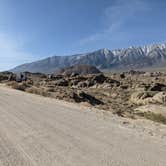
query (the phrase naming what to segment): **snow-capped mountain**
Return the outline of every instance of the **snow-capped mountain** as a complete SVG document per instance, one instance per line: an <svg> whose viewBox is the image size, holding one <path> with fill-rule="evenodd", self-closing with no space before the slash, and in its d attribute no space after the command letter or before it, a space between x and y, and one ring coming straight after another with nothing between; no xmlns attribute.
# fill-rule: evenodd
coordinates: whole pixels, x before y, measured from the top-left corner
<svg viewBox="0 0 166 166"><path fill-rule="evenodd" d="M166 44L157 44L153 45L149 45L141 47L130 47L126 49L119 49L111 51L111 50L105 48L90 53L73 55L69 56L57 56L49 57L45 59L38 61L21 65L16 67L10 71L17 72L21 72L25 71L34 72L38 72L49 73L53 72L58 69L78 64L86 64L95 66L100 69L132 69L137 69L145 67L165 67L166 63Z"/></svg>

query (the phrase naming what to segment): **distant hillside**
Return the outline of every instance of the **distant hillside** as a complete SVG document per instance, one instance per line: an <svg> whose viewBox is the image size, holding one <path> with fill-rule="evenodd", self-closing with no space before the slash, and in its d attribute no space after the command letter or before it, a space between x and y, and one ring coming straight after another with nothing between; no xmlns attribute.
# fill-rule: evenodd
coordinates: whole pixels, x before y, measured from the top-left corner
<svg viewBox="0 0 166 166"><path fill-rule="evenodd" d="M57 74L68 75L75 74L79 74L83 75L88 74L96 74L101 73L100 70L93 66L89 65L73 65L75 66L68 67L61 69L54 73Z"/></svg>
<svg viewBox="0 0 166 166"><path fill-rule="evenodd" d="M18 66L11 70L13 72L21 72L26 71L33 72L52 73L56 71L58 69L75 65L81 64L92 65L98 68L99 69L110 69L108 70L114 69L112 70L119 69L137 69L145 67L165 67L166 63L166 44L158 44L154 45L150 45L142 47L132 47L125 49L119 49L111 51L107 49L103 49L89 53L67 56L55 56L51 57L38 61L30 63L25 64Z"/></svg>

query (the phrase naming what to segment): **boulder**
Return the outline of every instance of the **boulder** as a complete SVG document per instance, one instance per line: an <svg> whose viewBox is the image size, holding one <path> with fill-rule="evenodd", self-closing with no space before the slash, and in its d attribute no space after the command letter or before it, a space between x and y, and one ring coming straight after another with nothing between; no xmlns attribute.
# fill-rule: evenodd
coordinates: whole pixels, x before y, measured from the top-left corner
<svg viewBox="0 0 166 166"><path fill-rule="evenodd" d="M151 91L165 91L166 89L166 85L164 84L158 83L153 84L148 90Z"/></svg>
<svg viewBox="0 0 166 166"><path fill-rule="evenodd" d="M140 105L151 104L149 103L158 104L166 104L166 92L161 92L157 93L152 91L146 91L148 92L144 91L146 92L136 92L131 95L131 97L130 101L135 104Z"/></svg>
<svg viewBox="0 0 166 166"><path fill-rule="evenodd" d="M88 87L88 85L86 81L82 82L79 82L77 85L77 87L83 88Z"/></svg>
<svg viewBox="0 0 166 166"><path fill-rule="evenodd" d="M78 73L73 72L72 74L71 72L71 77L75 77L79 75Z"/></svg>
<svg viewBox="0 0 166 166"><path fill-rule="evenodd" d="M166 104L166 92L161 92L157 93L157 94L153 96L153 100L157 103L162 104Z"/></svg>
<svg viewBox="0 0 166 166"><path fill-rule="evenodd" d="M107 76L106 78L103 74L96 74L98 75L94 75L89 81L94 82L94 84L97 83L101 84L105 82L107 80Z"/></svg>
<svg viewBox="0 0 166 166"><path fill-rule="evenodd" d="M153 92L144 91L142 92L136 92L131 95L130 101L135 104L140 105L148 104L149 103L153 103L153 96L157 93Z"/></svg>
<svg viewBox="0 0 166 166"><path fill-rule="evenodd" d="M105 104L103 102L97 99L93 96L91 96L91 95L86 93L82 91L77 93L75 92L71 92L70 94L70 98L74 99L74 101L79 103L82 102L87 102L94 106L96 105Z"/></svg>
<svg viewBox="0 0 166 166"><path fill-rule="evenodd" d="M69 82L68 81L64 79L60 79L60 80L55 81L55 85L58 86L68 86L69 84Z"/></svg>
<svg viewBox="0 0 166 166"><path fill-rule="evenodd" d="M121 73L120 76L121 79L124 79L125 78L125 74L123 73Z"/></svg>
<svg viewBox="0 0 166 166"><path fill-rule="evenodd" d="M112 79L108 77L107 78L105 81L105 82L110 84L113 85L120 86L120 82L114 79Z"/></svg>
<svg viewBox="0 0 166 166"><path fill-rule="evenodd" d="M95 98L95 97L88 94L82 91L82 92L79 93L80 98L85 102L87 102L91 104L92 105L98 105L102 104L103 106L104 103L98 99Z"/></svg>

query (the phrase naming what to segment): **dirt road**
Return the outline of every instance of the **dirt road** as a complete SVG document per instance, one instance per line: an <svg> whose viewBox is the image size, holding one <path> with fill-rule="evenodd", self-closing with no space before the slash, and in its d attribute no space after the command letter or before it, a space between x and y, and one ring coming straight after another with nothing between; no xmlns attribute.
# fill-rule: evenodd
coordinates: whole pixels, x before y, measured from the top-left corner
<svg viewBox="0 0 166 166"><path fill-rule="evenodd" d="M0 86L0 166L166 166L166 141L158 138L146 135L142 135L134 129L125 127L122 125L113 121L104 119L97 113L76 105L34 95L10 89Z"/></svg>

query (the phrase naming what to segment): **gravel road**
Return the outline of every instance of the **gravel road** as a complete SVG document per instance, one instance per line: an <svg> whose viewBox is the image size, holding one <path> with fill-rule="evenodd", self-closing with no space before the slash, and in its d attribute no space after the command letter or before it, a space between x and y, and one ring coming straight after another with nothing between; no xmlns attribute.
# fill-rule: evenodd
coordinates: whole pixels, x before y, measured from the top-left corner
<svg viewBox="0 0 166 166"><path fill-rule="evenodd" d="M143 135L131 128L126 127L119 123L114 123L114 121L110 119L105 119L97 113L85 107L39 96L30 94L0 86L0 166L166 166L166 140L151 136Z"/></svg>

